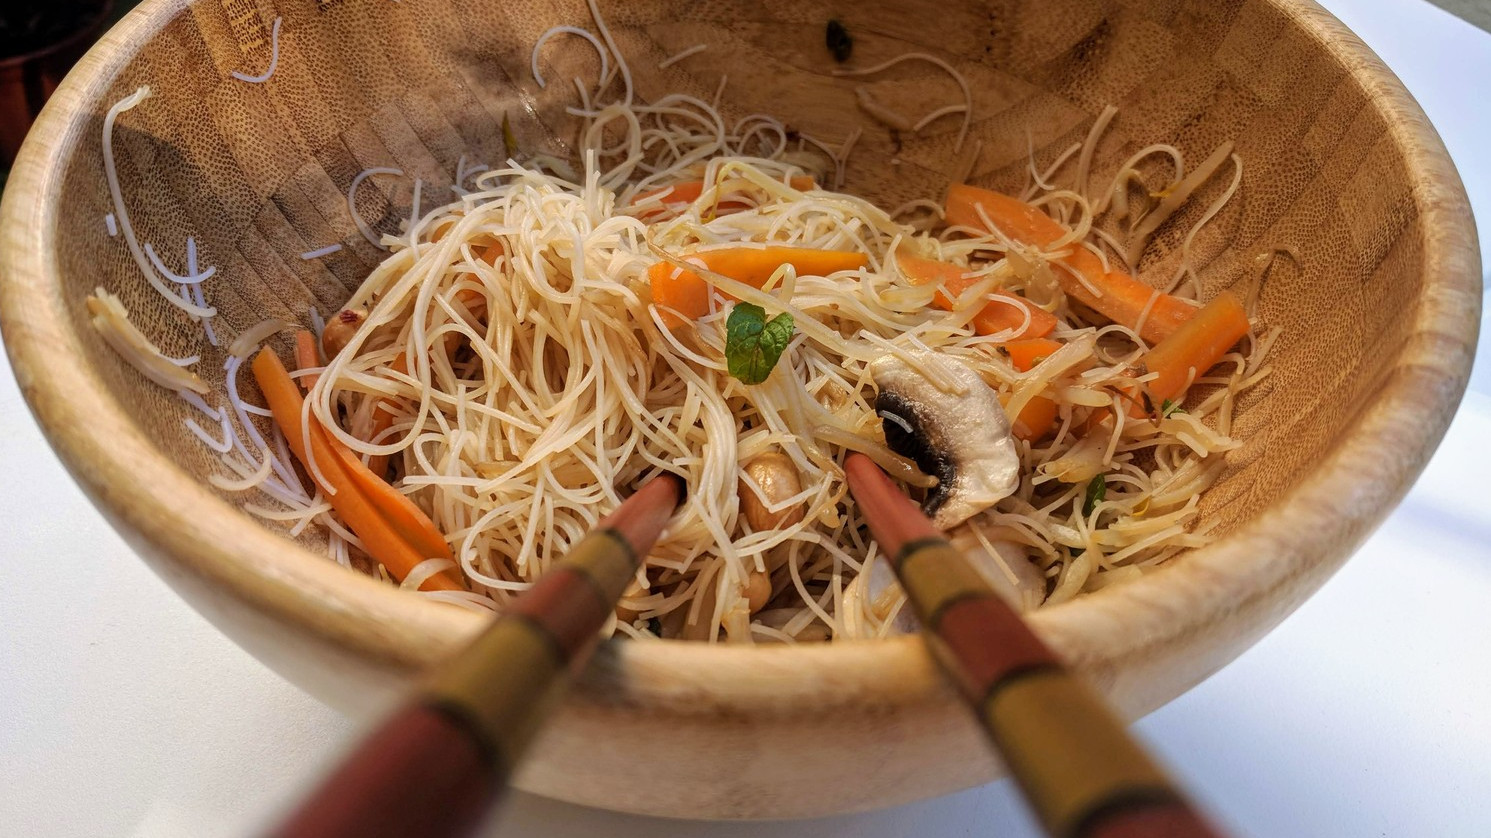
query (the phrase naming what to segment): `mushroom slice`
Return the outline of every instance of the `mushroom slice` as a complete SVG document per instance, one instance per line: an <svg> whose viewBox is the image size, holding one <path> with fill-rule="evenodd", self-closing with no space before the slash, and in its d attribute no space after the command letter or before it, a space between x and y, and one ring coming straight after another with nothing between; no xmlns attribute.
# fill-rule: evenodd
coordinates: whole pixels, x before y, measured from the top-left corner
<svg viewBox="0 0 1491 838"><path fill-rule="evenodd" d="M922 508L940 530L951 528L1013 493L1019 482L1019 463L1009 421L995 393L974 370L953 359L928 352L909 353L914 365L893 354L879 357L870 364L870 374L879 391L875 403L889 448L914 460L923 471L939 479L939 484L927 492ZM942 378L955 383L962 393L946 391L917 370L935 366Z"/></svg>

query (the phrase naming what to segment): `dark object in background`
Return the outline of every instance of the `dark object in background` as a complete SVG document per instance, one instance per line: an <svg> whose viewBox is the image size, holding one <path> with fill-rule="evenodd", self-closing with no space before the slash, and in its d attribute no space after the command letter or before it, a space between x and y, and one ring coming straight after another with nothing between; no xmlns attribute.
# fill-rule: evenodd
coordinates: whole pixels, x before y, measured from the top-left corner
<svg viewBox="0 0 1491 838"><path fill-rule="evenodd" d="M94 41L108 15L112 0L3 0L0 4L0 167L9 167L36 115L70 68Z"/></svg>
<svg viewBox="0 0 1491 838"><path fill-rule="evenodd" d="M827 24L825 34L826 45L836 61L842 63L846 61L851 57L853 46L853 40L844 24L836 19L830 19Z"/></svg>

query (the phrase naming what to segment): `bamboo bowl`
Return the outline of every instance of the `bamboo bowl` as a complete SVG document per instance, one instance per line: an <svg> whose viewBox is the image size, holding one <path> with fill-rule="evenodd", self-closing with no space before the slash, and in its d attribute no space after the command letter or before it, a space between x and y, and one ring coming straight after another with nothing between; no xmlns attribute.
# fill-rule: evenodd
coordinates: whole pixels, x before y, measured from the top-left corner
<svg viewBox="0 0 1491 838"><path fill-rule="evenodd" d="M1311 595L1403 496L1442 436L1466 384L1479 314L1479 262L1467 200L1440 140L1398 80L1346 29L1312 3L1297 0L1007 1L939 3L936 15L898 2L725 4L640 0L603 5L644 100L676 89L710 99L724 70L726 116L766 111L813 135L836 139L864 127L844 188L888 205L940 193L959 164L953 118L897 139L856 109L852 80L833 76L823 26L836 15L855 37L855 66L922 49L952 60L973 82L979 156L972 181L1006 190L1024 185L1028 141L1043 164L1086 131L1105 103L1121 107L1094 160L1100 174L1149 142L1172 142L1195 160L1229 137L1246 163L1242 191L1194 244L1207 292L1238 279L1261 248L1293 247L1301 266L1271 276L1260 310L1283 331L1271 381L1243 403L1227 474L1205 499L1203 516L1221 538L1142 580L1039 612L1033 625L1132 718L1160 707L1234 658ZM189 234L220 273L207 287L225 339L272 313L300 321L311 304L332 312L380 257L356 232L344 198L352 177L367 166L394 166L443 192L460 158L498 162L504 112L524 145L566 151L573 75L595 78L597 58L578 38L553 40L542 54L551 85L541 90L528 72L531 44L553 23L592 24L578 0L539 5L442 0L414 3L148 1L102 39L59 88L24 146L4 198L0 322L21 388L58 453L107 517L182 596L262 661L333 706L364 713L480 628L477 616L409 596L337 567L318 554L315 534L295 542L250 517L206 484L210 453L181 428L188 407L126 366L89 327L82 300L98 284L120 294L139 325L173 356L203 352L203 378L220 387L223 351L206 346L200 329L154 295L102 219L110 209L99 138L108 106L146 83L156 95L118 121L115 144L123 190L141 239L176 254ZM789 648L618 642L604 647L536 748L517 784L540 794L607 808L680 817L791 817L860 810L937 795L993 779L1001 769L916 638ZM931 65L907 64L870 79L883 103L922 114L957 94ZM387 229L408 211L408 186L381 179L361 190L359 213ZM1142 274L1169 276L1187 220L1164 228ZM259 85L229 77L265 68L275 16L284 15L275 76ZM659 71L658 61L699 42L710 51ZM337 241L344 251L307 262L297 254Z"/></svg>

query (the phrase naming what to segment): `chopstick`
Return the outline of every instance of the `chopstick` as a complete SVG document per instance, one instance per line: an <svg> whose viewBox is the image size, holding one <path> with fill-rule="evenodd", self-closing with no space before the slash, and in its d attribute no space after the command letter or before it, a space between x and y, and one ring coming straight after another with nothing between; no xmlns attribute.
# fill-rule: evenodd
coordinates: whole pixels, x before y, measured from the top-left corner
<svg viewBox="0 0 1491 838"><path fill-rule="evenodd" d="M510 776L547 713L557 705L569 677L586 663L627 584L683 497L683 483L674 475L662 474L641 487L522 595L472 644L434 671L412 699L354 749L312 795L271 834L276 838L445 838L468 834L502 796Z"/></svg>
<svg viewBox="0 0 1491 838"><path fill-rule="evenodd" d="M954 681L1022 789L1047 834L1067 838L1214 837L1222 835L1193 809L1156 763L1149 758L1095 692L1068 672L1057 657L941 534L889 476L864 455L853 454L845 461L849 487L908 597L937 660Z"/></svg>

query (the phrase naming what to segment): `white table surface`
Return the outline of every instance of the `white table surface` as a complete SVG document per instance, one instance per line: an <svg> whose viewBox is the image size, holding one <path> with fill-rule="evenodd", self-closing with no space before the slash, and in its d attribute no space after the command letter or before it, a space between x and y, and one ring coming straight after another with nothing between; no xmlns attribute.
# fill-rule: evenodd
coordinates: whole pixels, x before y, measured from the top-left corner
<svg viewBox="0 0 1491 838"><path fill-rule="evenodd" d="M1487 328L1473 385L1442 447L1407 500L1333 580L1285 623L1226 669L1136 726L1139 732L1237 836L1491 836L1491 494L1491 330ZM57 462L26 411L7 367L0 375L0 602L0 835L198 838L251 835L297 794L357 732L353 725L279 678L215 631L153 576L92 508ZM1479 212L1482 240L1491 242L1491 113L1483 87L1491 75L1491 37L1418 0L1330 0L1325 4L1370 43L1413 91L1445 138ZM1035 833L1011 786L1006 782L873 814L799 822L705 824L616 815L519 794L490 829L492 838L535 835L736 838L763 836L1029 836Z"/></svg>

